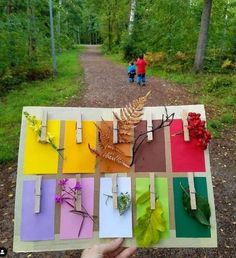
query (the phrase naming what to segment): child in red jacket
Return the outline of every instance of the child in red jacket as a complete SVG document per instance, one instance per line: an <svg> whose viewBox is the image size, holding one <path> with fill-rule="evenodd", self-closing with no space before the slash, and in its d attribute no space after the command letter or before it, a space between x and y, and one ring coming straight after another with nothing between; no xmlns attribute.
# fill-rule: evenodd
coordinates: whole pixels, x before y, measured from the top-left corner
<svg viewBox="0 0 236 258"><path fill-rule="evenodd" d="M147 62L144 60L143 55L140 55L136 63L137 71L137 84L140 86L145 86L146 77L145 77Z"/></svg>

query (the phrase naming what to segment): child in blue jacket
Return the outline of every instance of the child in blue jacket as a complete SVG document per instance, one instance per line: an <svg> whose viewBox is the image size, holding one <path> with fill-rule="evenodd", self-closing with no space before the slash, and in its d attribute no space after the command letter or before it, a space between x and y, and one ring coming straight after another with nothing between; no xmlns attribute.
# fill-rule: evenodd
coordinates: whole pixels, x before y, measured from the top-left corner
<svg viewBox="0 0 236 258"><path fill-rule="evenodd" d="M133 62L131 62L128 67L128 81L131 82L129 83L134 82L135 77L136 73L136 68Z"/></svg>

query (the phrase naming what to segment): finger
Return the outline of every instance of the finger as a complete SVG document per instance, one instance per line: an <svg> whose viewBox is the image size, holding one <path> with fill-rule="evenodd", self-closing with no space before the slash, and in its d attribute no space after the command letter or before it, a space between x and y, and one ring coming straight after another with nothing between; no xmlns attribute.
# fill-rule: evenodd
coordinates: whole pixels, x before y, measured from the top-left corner
<svg viewBox="0 0 236 258"><path fill-rule="evenodd" d="M122 252L125 248L121 246L114 251L109 253L110 258L111 257L115 257Z"/></svg>
<svg viewBox="0 0 236 258"><path fill-rule="evenodd" d="M103 244L97 246L98 250L99 253L102 254L109 252L111 252L115 250L123 243L123 239L121 238L117 238L119 239L116 239L109 243Z"/></svg>
<svg viewBox="0 0 236 258"><path fill-rule="evenodd" d="M116 257L117 258L127 258L131 256L131 255L135 253L136 249L136 247L131 247L127 248Z"/></svg>

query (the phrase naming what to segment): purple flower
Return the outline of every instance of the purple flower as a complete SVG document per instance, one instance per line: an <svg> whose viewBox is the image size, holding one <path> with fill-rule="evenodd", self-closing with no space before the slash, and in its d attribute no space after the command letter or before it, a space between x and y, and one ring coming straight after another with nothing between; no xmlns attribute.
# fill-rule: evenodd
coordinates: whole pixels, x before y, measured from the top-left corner
<svg viewBox="0 0 236 258"><path fill-rule="evenodd" d="M66 178L59 180L59 181L58 185L61 186L65 186L66 184L69 179L67 178Z"/></svg>
<svg viewBox="0 0 236 258"><path fill-rule="evenodd" d="M76 182L76 185L72 188L75 190L81 191L82 187L80 183L81 182Z"/></svg>
<svg viewBox="0 0 236 258"><path fill-rule="evenodd" d="M55 202L61 204L62 204L64 199L62 195L56 195L55 198Z"/></svg>

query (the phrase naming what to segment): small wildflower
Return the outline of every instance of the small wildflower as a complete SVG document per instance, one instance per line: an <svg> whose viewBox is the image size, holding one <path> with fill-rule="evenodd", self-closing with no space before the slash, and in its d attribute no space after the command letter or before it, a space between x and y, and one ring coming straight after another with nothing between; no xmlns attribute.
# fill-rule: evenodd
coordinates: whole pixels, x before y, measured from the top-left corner
<svg viewBox="0 0 236 258"><path fill-rule="evenodd" d="M62 195L56 195L55 198L55 202L61 204L62 204L64 199Z"/></svg>
<svg viewBox="0 0 236 258"><path fill-rule="evenodd" d="M61 186L65 186L67 182L69 179L68 178L64 178L64 179L59 180L58 185Z"/></svg>
<svg viewBox="0 0 236 258"><path fill-rule="evenodd" d="M53 134L47 133L46 140L48 143L54 142L53 141L55 137L56 136L51 135Z"/></svg>
<svg viewBox="0 0 236 258"><path fill-rule="evenodd" d="M80 183L81 182L76 182L76 185L72 188L75 190L81 191L82 187Z"/></svg>
<svg viewBox="0 0 236 258"><path fill-rule="evenodd" d="M54 143L54 138L56 137L49 132L47 132L46 139L45 143L44 141L41 141L41 136L42 122L38 120L37 120L36 116L31 115L27 112L24 112L24 114L28 122L30 128L35 132L38 142L43 143L41 144L49 143L52 147L52 148L56 150L61 157L63 158L62 154L59 152L63 149L59 149Z"/></svg>

